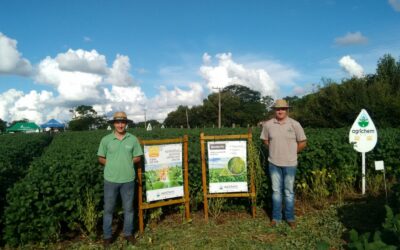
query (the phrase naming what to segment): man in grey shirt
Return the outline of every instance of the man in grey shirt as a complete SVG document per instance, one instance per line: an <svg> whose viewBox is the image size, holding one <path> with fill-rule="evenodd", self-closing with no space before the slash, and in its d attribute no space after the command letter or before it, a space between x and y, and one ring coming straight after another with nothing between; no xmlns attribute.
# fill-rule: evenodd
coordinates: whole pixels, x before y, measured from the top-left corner
<svg viewBox="0 0 400 250"><path fill-rule="evenodd" d="M269 171L271 178L273 194L272 195L272 217L271 226L276 226L282 219L282 195L284 195L285 206L284 215L290 227L294 229L296 227L294 211L294 203L295 199L294 192L294 183L297 164L297 154L305 148L306 144L306 137L303 129L300 123L288 116L289 105L284 99L278 99L273 106L275 113L275 118L269 120L263 124L262 132L260 137L263 141L269 151Z"/></svg>

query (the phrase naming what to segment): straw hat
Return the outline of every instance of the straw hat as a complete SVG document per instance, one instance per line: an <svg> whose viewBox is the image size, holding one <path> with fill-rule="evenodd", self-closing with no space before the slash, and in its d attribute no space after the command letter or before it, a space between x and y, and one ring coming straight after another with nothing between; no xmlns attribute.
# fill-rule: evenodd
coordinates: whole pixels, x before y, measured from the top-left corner
<svg viewBox="0 0 400 250"><path fill-rule="evenodd" d="M273 109L282 108L290 108L290 107L287 102L286 100L282 99L277 99L272 107Z"/></svg>
<svg viewBox="0 0 400 250"><path fill-rule="evenodd" d="M120 112L115 112L113 116L113 119L109 120L110 123L117 122L115 121L120 121L131 122L131 120L127 119L127 116L125 112L119 111Z"/></svg>

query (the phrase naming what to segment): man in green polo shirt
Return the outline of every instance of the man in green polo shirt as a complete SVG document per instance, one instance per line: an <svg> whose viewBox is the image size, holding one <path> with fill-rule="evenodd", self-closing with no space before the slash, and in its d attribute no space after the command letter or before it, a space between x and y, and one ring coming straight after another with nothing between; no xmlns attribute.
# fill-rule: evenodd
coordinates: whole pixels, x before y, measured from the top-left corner
<svg viewBox="0 0 400 250"><path fill-rule="evenodd" d="M294 193L294 184L297 165L297 154L305 148L306 144L306 136L300 123L288 116L289 106L287 102L282 99L277 99L273 107L275 114L275 118L269 120L263 124L262 132L260 137L263 141L269 151L269 169L272 185L272 217L271 226L276 226L282 219L282 195L284 198L285 207L284 212L285 218L291 228L296 228L294 209L295 196Z"/></svg>
<svg viewBox="0 0 400 250"><path fill-rule="evenodd" d="M115 204L119 193L121 196L124 212L124 221L123 232L125 240L132 244L136 243L133 234L133 223L134 211L133 207L134 189L134 183L135 175L134 164L139 162L143 153L140 143L136 137L125 130L128 120L125 112L116 112L110 121L114 126L114 131L110 134L102 138L97 154L99 162L105 166L104 171L104 208L103 223L104 245L106 247L110 245L112 241L112 221Z"/></svg>

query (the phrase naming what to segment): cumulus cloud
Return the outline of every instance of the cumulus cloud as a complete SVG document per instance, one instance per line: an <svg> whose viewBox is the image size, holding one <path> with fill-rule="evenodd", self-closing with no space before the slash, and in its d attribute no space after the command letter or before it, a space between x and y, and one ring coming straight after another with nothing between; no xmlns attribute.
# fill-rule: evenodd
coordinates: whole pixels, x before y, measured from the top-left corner
<svg viewBox="0 0 400 250"><path fill-rule="evenodd" d="M204 89L200 83L189 83L186 89L175 87L171 90L170 90L163 86L161 86L159 90L159 94L149 100L147 104L149 110L153 110L151 114L154 119L164 119L168 113L176 109L179 105L192 106L201 104L204 96Z"/></svg>
<svg viewBox="0 0 400 250"><path fill-rule="evenodd" d="M208 53L204 53L202 58L203 60L203 64L206 64L207 65L211 63L211 59L212 59L210 55Z"/></svg>
<svg viewBox="0 0 400 250"><path fill-rule="evenodd" d="M344 56L339 60L340 67L341 66L349 75L357 77L361 77L364 75L364 71L361 65L360 65L352 58L348 55Z"/></svg>
<svg viewBox="0 0 400 250"><path fill-rule="evenodd" d="M14 106L15 100L16 100L22 96L23 96L23 92L22 91L18 91L14 89L10 89L10 90L0 94L0 119L7 120L9 120L10 116L9 110Z"/></svg>
<svg viewBox="0 0 400 250"><path fill-rule="evenodd" d="M389 3L395 11L400 12L400 0L388 0Z"/></svg>
<svg viewBox="0 0 400 250"><path fill-rule="evenodd" d="M127 86L131 85L135 82L129 72L131 67L129 57L127 56L119 55L118 53L112 67L109 71L109 74L107 78L106 77L106 82L110 83L114 85L123 86Z"/></svg>
<svg viewBox="0 0 400 250"><path fill-rule="evenodd" d="M148 101L146 96L140 87L136 86L131 87L117 86L112 86L111 89L104 88L104 100L100 103L94 105L94 109L100 113L105 115L110 116L117 111L122 111L126 112L128 116L132 119L137 122L138 118L142 118L143 110L146 105Z"/></svg>
<svg viewBox="0 0 400 250"><path fill-rule="evenodd" d="M54 108L52 104L53 97L53 93L48 91L40 91L40 92L33 90L26 94L21 91L18 91L14 89L11 89L1 94L0 95L0 118L7 121L20 120L25 118L34 121L41 122L47 119L49 113L51 113Z"/></svg>
<svg viewBox="0 0 400 250"><path fill-rule="evenodd" d="M283 64L278 61L255 58L250 56L251 57L247 57L241 58L246 61L246 65L250 68L258 68L265 69L276 84L278 86L292 86L296 85L296 81L300 78L301 74L297 70L292 67L288 65Z"/></svg>
<svg viewBox="0 0 400 250"><path fill-rule="evenodd" d="M278 88L274 80L273 80L265 69L255 69L246 67L233 61L231 53L226 53L218 54L214 57L218 60L217 66L207 65L211 63L211 58L207 53L203 55L203 62L208 63L201 66L200 71L201 76L206 80L208 88L212 91L213 88L223 88L229 85L236 84L245 86L258 91L264 95L269 95L274 96L277 94Z"/></svg>
<svg viewBox="0 0 400 250"><path fill-rule="evenodd" d="M94 103L102 98L103 89L100 85L109 84L116 86L127 86L135 84L130 73L130 67L129 57L122 55L117 55L115 60L111 68L107 67L106 59L104 55L99 54L96 50L86 51L80 49L76 50L69 49L66 53L60 53L55 58L47 57L40 62L37 68L37 74L35 77L35 81L42 84L47 84L53 86L57 91L61 99L67 102L71 102L84 101Z"/></svg>
<svg viewBox="0 0 400 250"><path fill-rule="evenodd" d="M185 87L169 89L160 86L158 95L149 99L130 74L131 67L130 60L128 56L118 54L110 67L108 67L106 57L95 50L88 51L81 49L70 49L64 53L60 53L53 57L48 56L40 61L35 70L35 75L31 75L35 82L41 84L49 86L55 90L51 91L39 91L33 90L27 93L13 89L0 93L0 118L7 121L19 120L25 118L40 124L52 118L65 122L73 118L69 110L79 105L91 105L101 115L111 116L115 111L124 110L135 122L144 120L144 111L147 110L147 119L156 119L161 120L165 118L168 112L172 111L179 105L196 105L202 102L204 90L201 84L195 83L185 84ZM0 73L15 74L27 74L33 72L31 64L17 51L17 42L0 33ZM145 73L145 69L140 72Z"/></svg>
<svg viewBox="0 0 400 250"><path fill-rule="evenodd" d="M38 68L38 72L35 80L40 83L53 85L57 90L59 94L60 98L66 101L81 101L89 99L90 100L94 98L99 98L99 93L98 85L102 82L102 78L100 75L91 73L86 73L79 71L67 71L60 69L59 63L54 59L47 57L39 63Z"/></svg>
<svg viewBox="0 0 400 250"><path fill-rule="evenodd" d="M201 75L205 81L201 83L195 82L187 75L181 74L186 68L169 66L160 70L160 76L168 77L173 87L160 86L157 93L154 97L148 98L140 86L136 85L136 81L130 73L131 68L130 57L123 55L117 55L111 66L107 65L106 57L95 50L88 51L81 49L70 49L64 53L60 53L53 57L48 56L39 62L32 77L36 83L42 84L51 87L53 91L36 91L24 92L12 89L0 94L0 119L11 121L26 118L40 124L53 117L64 122L69 120L73 117L69 110L79 105L92 105L98 114L110 117L115 111L124 110L134 122L143 121L145 111L148 119L162 120L179 105L185 105L192 106L201 104L204 97L214 86L222 88L232 84L240 84L259 91L264 95L276 96L278 89L277 82L290 82L299 75L297 71L276 62L252 61L241 64L234 61L230 53L217 54L214 58L206 53L202 56L203 62L199 70ZM16 49L16 41L8 38L1 34L0 41L0 54L14 59L6 61L0 59L0 73L11 73L22 72L21 68L15 69L24 62L32 69L28 61L22 58L20 54ZM9 62L14 62L13 67ZM2 52L7 51L8 55Z"/></svg>
<svg viewBox="0 0 400 250"><path fill-rule="evenodd" d="M0 32L0 74L10 74L26 76L30 75L32 72L32 67L30 63L27 59L23 58L21 53L17 49L17 41L6 36Z"/></svg>
<svg viewBox="0 0 400 250"><path fill-rule="evenodd" d="M126 112L129 118L136 122L145 120L144 119L145 112L148 119L164 120L168 113L176 109L180 105L185 105L192 106L202 103L203 97L203 87L198 83L190 83L186 89L175 87L172 89L168 89L162 85L159 89L159 94L158 94L152 98L147 97L139 86L129 87L114 86L110 89L104 88L104 101L101 105L100 103L93 106L98 113L110 116L116 111L122 111Z"/></svg>
<svg viewBox="0 0 400 250"><path fill-rule="evenodd" d="M55 60L58 64L60 70L67 71L77 71L86 73L103 74L107 73L107 68L106 59L104 55L100 55L96 50L86 51L81 49L75 50L70 49L65 53L61 53L56 56Z"/></svg>
<svg viewBox="0 0 400 250"><path fill-rule="evenodd" d="M352 32L348 32L345 36L339 37L335 39L335 43L342 46L351 45L364 44L368 42L368 39L364 36L363 36L361 32L358 31L353 33Z"/></svg>

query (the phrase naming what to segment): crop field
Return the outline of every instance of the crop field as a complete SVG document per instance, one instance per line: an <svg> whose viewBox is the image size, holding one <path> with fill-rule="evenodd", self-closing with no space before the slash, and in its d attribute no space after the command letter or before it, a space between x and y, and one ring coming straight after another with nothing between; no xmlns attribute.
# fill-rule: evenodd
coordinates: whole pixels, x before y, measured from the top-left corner
<svg viewBox="0 0 400 250"><path fill-rule="evenodd" d="M367 196L359 197L361 158L348 142L348 129L306 129L308 144L306 150L299 155L299 165L296 180L296 188L298 203L299 228L292 232L284 225L274 229L268 227L271 194L268 176L264 167L253 169L256 173L257 203L257 218L252 219L246 211L249 207L249 201L241 198L229 199L215 199L210 204L211 221L207 225L202 219L203 195L201 179L200 132L210 135L247 134L246 128L227 128L223 129L156 129L152 131L137 129L129 131L141 139L164 139L181 137L185 134L189 136L189 181L190 203L193 214L192 223L182 222L182 206L172 206L149 210L146 214L146 232L139 238L138 247L171 249L240 247L257 249L267 245L274 249L297 249L307 249L319 247L338 249L359 244L379 244L394 245L400 242L400 233L394 225L400 222L395 214L399 212L400 189L397 182L400 176L400 129L380 129L376 149L367 154ZM11 176L14 170L23 169L14 180L5 187L1 181L1 197L7 197L2 202L0 245L9 248L21 246L25 248L59 248L65 246L73 248L100 248L103 186L103 167L98 164L96 155L100 139L110 131L64 132L51 137L44 135L0 135L0 141L4 151L10 156L0 158L0 178ZM267 163L267 152L259 140L260 129L252 130L254 151L248 156L263 166ZM373 169L374 160L384 160L389 190L389 201L383 200L384 188L382 174ZM244 167L240 164L231 164L231 169L217 170L237 173L232 176L211 172L211 178L242 178ZM372 217L368 213L373 211L359 208L358 204L374 205L373 210L379 214L367 226L357 219L361 210L365 217ZM160 177L163 173L149 173L145 178L149 179L149 189L162 184ZM171 186L181 184L182 171L172 171L167 174ZM121 209L116 217L116 226L121 225ZM375 231L380 232L381 238L373 235ZM359 210L350 212L350 207ZM247 173L252 169L248 164ZM121 246L116 242L116 249ZM195 239L184 238L191 236Z"/></svg>

